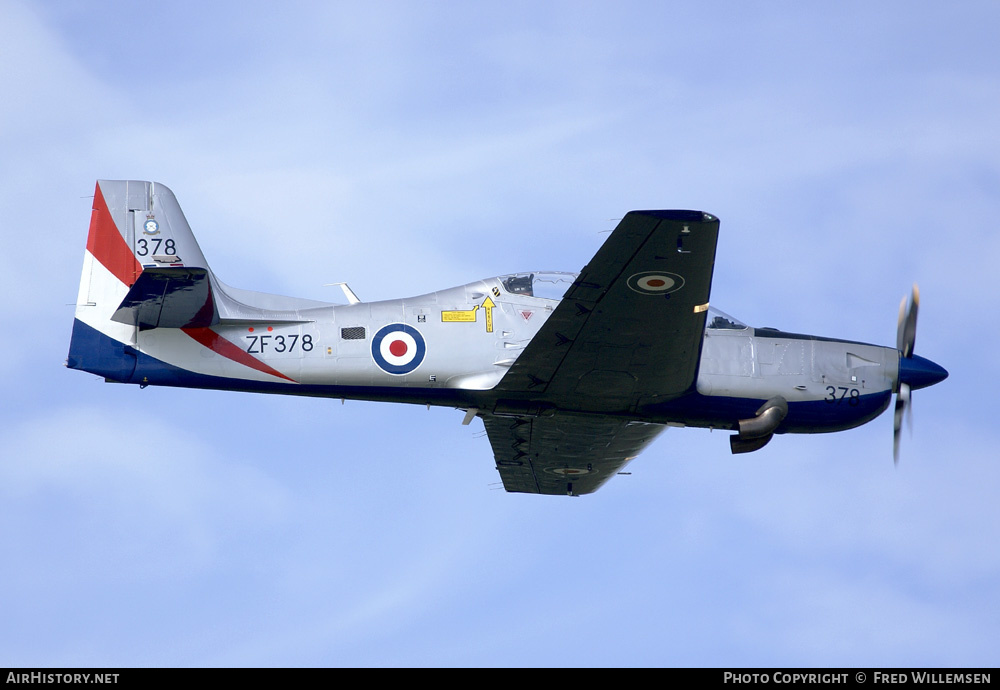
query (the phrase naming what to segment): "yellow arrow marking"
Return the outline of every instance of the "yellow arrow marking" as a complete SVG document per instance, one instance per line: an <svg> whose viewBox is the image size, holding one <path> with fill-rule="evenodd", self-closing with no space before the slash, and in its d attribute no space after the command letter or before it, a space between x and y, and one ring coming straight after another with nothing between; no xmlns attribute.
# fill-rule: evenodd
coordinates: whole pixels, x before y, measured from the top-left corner
<svg viewBox="0 0 1000 690"><path fill-rule="evenodd" d="M442 322L476 322L476 313L480 305L476 305L472 310L457 310L443 311L441 312Z"/></svg>
<svg viewBox="0 0 1000 690"><path fill-rule="evenodd" d="M486 312L486 333L493 333L493 319L492 310L497 306L488 295L482 306Z"/></svg>

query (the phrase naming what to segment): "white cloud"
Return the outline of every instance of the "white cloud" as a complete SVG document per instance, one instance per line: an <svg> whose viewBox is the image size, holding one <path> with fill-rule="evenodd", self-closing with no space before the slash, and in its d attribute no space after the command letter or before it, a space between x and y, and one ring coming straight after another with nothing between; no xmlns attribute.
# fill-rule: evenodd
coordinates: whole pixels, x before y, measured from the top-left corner
<svg viewBox="0 0 1000 690"><path fill-rule="evenodd" d="M234 524L273 528L287 518L290 500L286 490L270 478L245 466L215 457L223 448L214 447L184 429L173 428L163 416L138 410L111 417L106 410L80 408L58 408L4 431L2 473L6 536L18 557L8 562L18 574L8 570L7 577L103 580L134 577L175 578L203 568L219 557L220 544ZM32 527L36 534L25 539L14 516L25 512L40 518ZM79 565L71 571L50 570L51 559L72 559ZM32 548L39 537L47 541L51 550L36 553Z"/></svg>

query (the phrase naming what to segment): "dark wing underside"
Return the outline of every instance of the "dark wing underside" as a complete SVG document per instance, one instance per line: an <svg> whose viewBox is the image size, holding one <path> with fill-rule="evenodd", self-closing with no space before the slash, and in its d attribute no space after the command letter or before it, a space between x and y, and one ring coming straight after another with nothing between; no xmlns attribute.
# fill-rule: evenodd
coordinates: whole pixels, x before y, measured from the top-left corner
<svg viewBox="0 0 1000 690"><path fill-rule="evenodd" d="M481 411L507 491L567 494L591 492L642 449L662 427L628 421L642 416L644 406L677 397L692 389L697 375L720 221L713 216L698 211L633 211L626 215L495 389L497 400L494 411ZM508 453L513 441L516 453Z"/></svg>
<svg viewBox="0 0 1000 690"><path fill-rule="evenodd" d="M642 451L665 427L617 418L566 414L556 414L548 417L526 418L509 418L486 414L484 422L494 453L497 467L506 490L510 492L575 495L592 493Z"/></svg>

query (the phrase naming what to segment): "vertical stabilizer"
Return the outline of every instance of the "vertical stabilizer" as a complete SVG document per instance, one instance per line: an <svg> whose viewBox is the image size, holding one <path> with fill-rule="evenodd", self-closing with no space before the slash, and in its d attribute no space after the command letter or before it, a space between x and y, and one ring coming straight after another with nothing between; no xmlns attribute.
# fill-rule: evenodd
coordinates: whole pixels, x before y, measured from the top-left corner
<svg viewBox="0 0 1000 690"><path fill-rule="evenodd" d="M173 193L166 186L146 181L114 181L100 180L96 186L67 366L100 374L115 381L129 381L135 366L135 346L139 320L115 315L124 303L135 303L143 297L141 285L130 293L144 271L151 269L182 271L195 268L212 279L203 255Z"/></svg>
<svg viewBox="0 0 1000 690"><path fill-rule="evenodd" d="M212 356L220 353L211 343L220 343L222 336L212 329L226 324L264 321L268 323L309 321L308 310L330 307L329 303L235 289L220 283L211 271L174 194L165 185L144 181L100 181L96 185L67 366L101 375L113 381L147 383L151 372L142 373L143 363L151 357L179 369L205 363L202 357L193 360L189 344L196 343ZM219 345L229 353L240 350L235 346ZM143 331L163 331L158 335L141 335ZM186 335L180 340L174 339L178 332Z"/></svg>

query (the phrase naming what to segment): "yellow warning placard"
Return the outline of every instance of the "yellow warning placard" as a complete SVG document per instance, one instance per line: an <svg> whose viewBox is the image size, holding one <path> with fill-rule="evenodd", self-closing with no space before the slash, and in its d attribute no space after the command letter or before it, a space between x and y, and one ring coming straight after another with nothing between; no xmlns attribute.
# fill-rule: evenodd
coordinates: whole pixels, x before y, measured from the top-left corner
<svg viewBox="0 0 1000 690"><path fill-rule="evenodd" d="M475 305L471 310L444 310L441 312L442 322L473 322L477 321L477 312L480 307L484 308L486 315L486 332L493 333L493 315L492 311L496 306L492 299L487 295L483 305Z"/></svg>
<svg viewBox="0 0 1000 690"><path fill-rule="evenodd" d="M467 310L457 310L443 311L441 312L442 322L475 322L477 318L476 314L479 307L477 304L473 309Z"/></svg>

